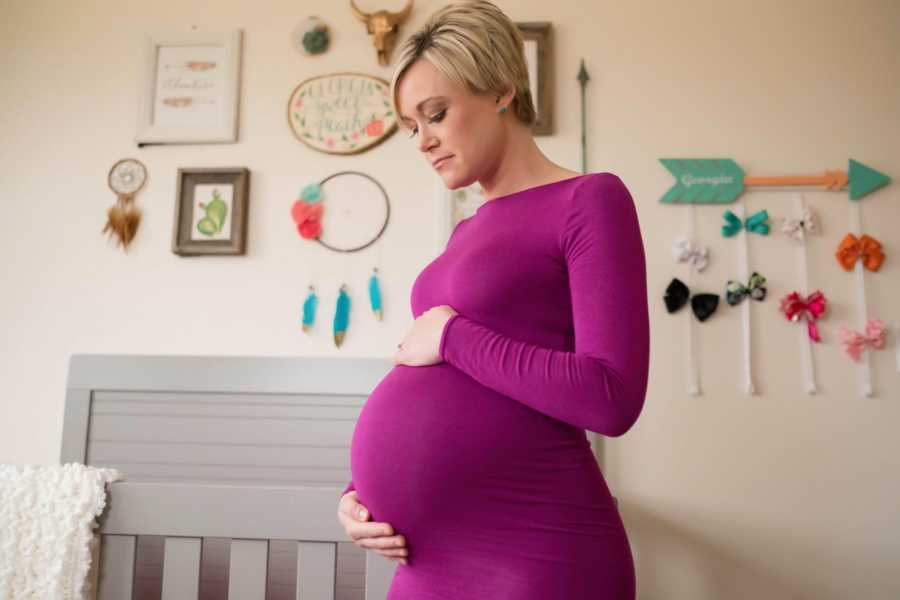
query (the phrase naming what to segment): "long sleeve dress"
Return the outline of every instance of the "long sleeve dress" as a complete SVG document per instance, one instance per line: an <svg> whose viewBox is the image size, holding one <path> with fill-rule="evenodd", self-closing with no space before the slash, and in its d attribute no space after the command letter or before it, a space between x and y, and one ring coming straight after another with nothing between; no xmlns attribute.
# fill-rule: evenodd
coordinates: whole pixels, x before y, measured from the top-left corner
<svg viewBox="0 0 900 600"><path fill-rule="evenodd" d="M624 435L636 422L644 403L649 367L649 324L644 247L633 199L622 181L611 173L590 173L494 198L456 225L446 247L416 278L410 295L413 316L444 303L457 311L442 330L439 351L442 363L420 367L397 364L371 392L355 425L350 452L352 479L343 493L355 488L374 521L390 523L407 540L408 565L398 564L388 597L394 600L634 600L636 584L633 558L623 522L589 445L585 429L612 437Z"/></svg>

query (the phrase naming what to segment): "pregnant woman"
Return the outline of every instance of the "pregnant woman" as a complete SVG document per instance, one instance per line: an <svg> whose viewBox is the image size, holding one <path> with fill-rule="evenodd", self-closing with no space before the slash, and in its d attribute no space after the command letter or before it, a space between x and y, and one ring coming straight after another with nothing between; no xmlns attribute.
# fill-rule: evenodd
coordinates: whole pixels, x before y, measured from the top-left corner
<svg viewBox="0 0 900 600"><path fill-rule="evenodd" d="M519 29L493 3L476 1L450 5L438 11L404 43L392 83L394 109L422 154L451 190L479 181L487 199L472 216L456 224L444 252L422 270L411 289L413 324L398 347L394 367L369 395L354 429L350 452L352 479L340 498L338 517L355 544L399 561L388 595L389 600L634 600L636 587L633 557L620 514L592 452L584 430L615 437L631 429L643 407L648 378L649 328L644 248L633 198L620 178L607 172L580 174L554 165L537 147L530 131L535 116Z"/></svg>

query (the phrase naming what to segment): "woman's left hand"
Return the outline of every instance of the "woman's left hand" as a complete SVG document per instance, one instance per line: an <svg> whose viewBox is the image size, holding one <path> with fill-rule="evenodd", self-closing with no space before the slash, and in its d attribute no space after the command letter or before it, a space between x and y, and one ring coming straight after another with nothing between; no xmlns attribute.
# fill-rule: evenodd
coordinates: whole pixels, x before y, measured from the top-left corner
<svg viewBox="0 0 900 600"><path fill-rule="evenodd" d="M439 352L439 347L444 327L451 317L457 313L453 308L447 305L440 305L429 309L416 318L412 326L400 343L394 357L396 364L402 364L412 366L426 366L442 362Z"/></svg>

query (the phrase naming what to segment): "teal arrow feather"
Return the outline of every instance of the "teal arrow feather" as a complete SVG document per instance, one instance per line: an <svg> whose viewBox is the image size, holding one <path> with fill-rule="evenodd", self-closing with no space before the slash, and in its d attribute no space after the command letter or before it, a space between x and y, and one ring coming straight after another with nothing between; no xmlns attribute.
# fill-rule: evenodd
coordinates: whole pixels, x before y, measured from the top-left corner
<svg viewBox="0 0 900 600"><path fill-rule="evenodd" d="M310 331L314 322L318 299L311 285L310 287L308 295L303 304L302 326L302 330L306 332Z"/></svg>
<svg viewBox="0 0 900 600"><path fill-rule="evenodd" d="M661 203L686 204L724 204L733 202L744 192L744 172L732 159L658 159L676 178L676 182L661 198Z"/></svg>
<svg viewBox="0 0 900 600"><path fill-rule="evenodd" d="M334 341L337 347L340 347L345 337L348 326L350 307L350 298L345 289L343 284L340 289L336 305L335 314L333 323L334 337Z"/></svg>
<svg viewBox="0 0 900 600"><path fill-rule="evenodd" d="M371 307L378 321L381 321L383 317L381 296L377 274L377 268L373 268L373 273L369 279L369 295Z"/></svg>

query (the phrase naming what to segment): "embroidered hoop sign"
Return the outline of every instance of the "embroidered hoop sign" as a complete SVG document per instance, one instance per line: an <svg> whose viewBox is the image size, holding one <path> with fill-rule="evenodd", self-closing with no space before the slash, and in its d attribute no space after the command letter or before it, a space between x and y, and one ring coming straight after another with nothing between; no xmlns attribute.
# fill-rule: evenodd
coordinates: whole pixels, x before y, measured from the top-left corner
<svg viewBox="0 0 900 600"><path fill-rule="evenodd" d="M299 84L290 97L288 107L288 120L294 133L300 140L316 150L332 154L354 154L370 149L392 135L398 129L390 98L389 82L378 77L355 73L336 73L308 79Z"/></svg>

